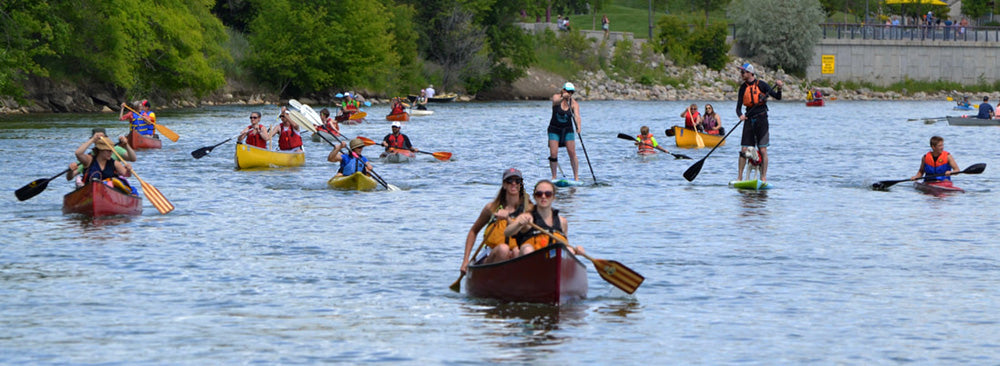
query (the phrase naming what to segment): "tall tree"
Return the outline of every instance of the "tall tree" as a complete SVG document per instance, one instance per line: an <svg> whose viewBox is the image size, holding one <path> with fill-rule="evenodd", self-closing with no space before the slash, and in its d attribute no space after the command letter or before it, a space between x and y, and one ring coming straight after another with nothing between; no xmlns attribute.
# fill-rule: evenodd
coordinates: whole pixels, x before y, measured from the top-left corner
<svg viewBox="0 0 1000 366"><path fill-rule="evenodd" d="M818 25L825 17L818 0L789 0L778 2L767 0L735 0L727 10L736 27L736 39L751 58L769 67L781 67L790 72L803 72L813 56L813 48L822 34Z"/></svg>
<svg viewBox="0 0 1000 366"><path fill-rule="evenodd" d="M48 76L50 70L41 60L57 57L66 51L70 37L70 27L63 19L59 18L54 8L47 2L28 0L11 0L0 4L0 62L0 95L19 97L25 93L21 83L29 75Z"/></svg>

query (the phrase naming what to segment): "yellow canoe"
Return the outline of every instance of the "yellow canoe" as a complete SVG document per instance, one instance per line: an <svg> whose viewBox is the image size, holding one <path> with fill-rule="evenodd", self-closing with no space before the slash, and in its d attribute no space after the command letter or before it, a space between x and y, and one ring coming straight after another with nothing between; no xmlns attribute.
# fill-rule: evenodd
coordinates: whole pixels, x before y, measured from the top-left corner
<svg viewBox="0 0 1000 366"><path fill-rule="evenodd" d="M372 178L360 172L357 172L349 176L337 176L332 178L328 181L328 185L334 189L343 190L348 190L369 191L377 189L377 182Z"/></svg>
<svg viewBox="0 0 1000 366"><path fill-rule="evenodd" d="M300 150L293 152L272 151L245 144L236 144L235 161L237 169L260 168L287 167L303 166L305 157L304 151Z"/></svg>
<svg viewBox="0 0 1000 366"><path fill-rule="evenodd" d="M720 146L726 143L722 140L724 136L707 134L698 132L678 126L673 126L672 129L673 134L672 135L675 139L676 146L680 148L698 148L696 134L701 136L705 147L711 148L716 146L721 140L722 144ZM669 136L672 134L668 133L666 134Z"/></svg>

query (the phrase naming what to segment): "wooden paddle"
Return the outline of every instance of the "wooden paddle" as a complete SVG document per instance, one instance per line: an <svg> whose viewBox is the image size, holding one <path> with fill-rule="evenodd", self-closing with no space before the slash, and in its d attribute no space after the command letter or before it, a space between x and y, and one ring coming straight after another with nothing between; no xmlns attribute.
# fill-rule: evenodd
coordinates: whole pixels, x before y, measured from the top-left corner
<svg viewBox="0 0 1000 366"><path fill-rule="evenodd" d="M400 148L392 147L395 149L405 150L431 155L435 158L441 161L447 161L452 157L452 153L443 151L435 152L431 153L431 152L420 151L413 149ZM378 145L375 141L366 137L361 136L356 137L360 139L365 143L366 146Z"/></svg>
<svg viewBox="0 0 1000 366"><path fill-rule="evenodd" d="M152 185L143 180L131 167L129 167L130 173L139 180L144 194L154 206L161 214L166 214L172 211L175 207ZM113 154L118 157L119 161L126 161L113 148L112 150ZM111 146L113 146L112 142L106 137L102 137L100 138Z"/></svg>
<svg viewBox="0 0 1000 366"><path fill-rule="evenodd" d="M576 254L581 255L593 262L596 269L602 278L611 284L629 294L634 293L644 280L644 277L631 269L616 261L599 259L596 259L583 252L577 252ZM534 223L529 222L528 225L546 234L566 246L570 246L568 241L560 237L555 235Z"/></svg>
<svg viewBox="0 0 1000 366"><path fill-rule="evenodd" d="M205 156L209 153L215 148L239 136L238 134L225 140L217 144L210 146L200 148L191 152L192 158L199 159Z"/></svg>
<svg viewBox="0 0 1000 366"><path fill-rule="evenodd" d="M70 169L67 169L49 178L44 178L33 181L15 191L15 196L21 201L29 199L37 195L46 189L49 182L53 179L70 171Z"/></svg>
<svg viewBox="0 0 1000 366"><path fill-rule="evenodd" d="M895 184L919 179L939 177L945 176L947 174L939 174L935 175L923 176L922 177L899 180L878 181L871 186L875 190L885 190ZM959 172L953 173L950 175L963 174L981 174L986 168L986 163L977 163L979 164L974 164Z"/></svg>
<svg viewBox="0 0 1000 366"><path fill-rule="evenodd" d="M460 292L461 288L461 281L466 273L462 272L457 280L453 284L448 287L455 292ZM481 250L486 244L485 240L484 240L475 251L469 261L474 261L478 254Z"/></svg>
<svg viewBox="0 0 1000 366"><path fill-rule="evenodd" d="M741 119L737 124L733 126L730 130L705 156L690 167L683 173L684 178L689 181L693 181L697 176L700 172L704 163L708 156L710 156L725 140L743 121Z"/></svg>
<svg viewBox="0 0 1000 366"><path fill-rule="evenodd" d="M660 149L666 153L673 155L677 159L686 159L691 160L692 158L683 154L676 154L672 153L658 146L654 148ZM623 133L619 133L617 137L624 140L628 140L633 142L637 142L637 140L631 136ZM639 142L640 146L641 145L652 147L651 145Z"/></svg>
<svg viewBox="0 0 1000 366"><path fill-rule="evenodd" d="M179 135L173 131L166 127L156 123L146 116L143 115L133 109L127 105L122 105L132 112L148 122L153 124L156 130L162 135L174 142L178 141Z"/></svg>

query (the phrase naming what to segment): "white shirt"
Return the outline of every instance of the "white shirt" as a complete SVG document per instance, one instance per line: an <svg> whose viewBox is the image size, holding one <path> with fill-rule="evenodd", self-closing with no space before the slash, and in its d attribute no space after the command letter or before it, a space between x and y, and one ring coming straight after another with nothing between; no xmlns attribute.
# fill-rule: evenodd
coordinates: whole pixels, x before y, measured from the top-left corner
<svg viewBox="0 0 1000 366"><path fill-rule="evenodd" d="M428 87L427 89L426 87L426 96L427 98L431 98L434 97L435 93L435 91L432 87Z"/></svg>

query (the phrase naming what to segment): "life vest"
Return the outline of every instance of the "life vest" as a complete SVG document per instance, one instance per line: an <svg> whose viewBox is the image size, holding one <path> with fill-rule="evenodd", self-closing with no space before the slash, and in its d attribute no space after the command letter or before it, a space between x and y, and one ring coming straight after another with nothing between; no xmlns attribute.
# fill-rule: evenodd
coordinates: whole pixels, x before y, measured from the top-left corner
<svg viewBox="0 0 1000 366"><path fill-rule="evenodd" d="M705 133L715 135L719 135L720 131L716 129L718 125L718 121L717 114L713 114L711 115L705 115L703 122Z"/></svg>
<svg viewBox="0 0 1000 366"><path fill-rule="evenodd" d="M522 246L526 244L532 245L535 250L539 250L547 246L551 243L559 242L551 238L548 234L533 228L526 232L515 235L518 246ZM553 225L548 226L540 216L537 211L532 212L533 222L547 231L566 241L566 236L562 233L561 220L558 214L558 210L553 209L553 215L552 217Z"/></svg>
<svg viewBox="0 0 1000 366"><path fill-rule="evenodd" d="M749 108L753 107L760 104L764 102L764 95L759 87L759 80L755 80L752 84L746 84L742 100L743 100L743 105Z"/></svg>
<svg viewBox="0 0 1000 366"><path fill-rule="evenodd" d="M700 115L699 112L695 111L693 115L691 113L689 109L685 114L685 124L686 128L693 129L695 128L694 125Z"/></svg>
<svg viewBox="0 0 1000 366"><path fill-rule="evenodd" d="M254 146L263 149L267 149L267 143L268 141L261 137L259 132L252 124L248 127L252 131L248 133L246 139L246 144Z"/></svg>
<svg viewBox="0 0 1000 366"><path fill-rule="evenodd" d="M355 111L359 109L359 102L355 100L351 100L349 101L345 100L342 104L342 109L346 110L347 111Z"/></svg>
<svg viewBox="0 0 1000 366"><path fill-rule="evenodd" d="M133 195L137 195L137 191L132 187L130 185L125 179L112 177L113 178L106 178L101 182L112 188L116 188L125 193Z"/></svg>
<svg viewBox="0 0 1000 366"><path fill-rule="evenodd" d="M404 108L402 105L402 104L397 103L393 105L390 115L399 114L400 114L405 112Z"/></svg>
<svg viewBox="0 0 1000 366"><path fill-rule="evenodd" d="M283 123L280 128L279 139L279 150L291 150L302 146L302 142L301 135L291 127L287 127Z"/></svg>
<svg viewBox="0 0 1000 366"><path fill-rule="evenodd" d="M943 151L936 159L932 156L932 152L928 152L923 158L924 172L925 176L944 174L952 169L949 163L950 154L946 151ZM952 180L947 176L939 176L941 177L929 178L924 180L930 182L935 181Z"/></svg>
<svg viewBox="0 0 1000 366"><path fill-rule="evenodd" d="M654 151L655 144L653 135L654 134L650 133L646 135L641 135L641 134L637 136L636 140L640 142L640 145L638 146L639 152L649 152Z"/></svg>
<svg viewBox="0 0 1000 366"><path fill-rule="evenodd" d="M390 147L403 149L407 149L405 142L406 142L406 137L402 134L391 134L386 137L386 141L389 146Z"/></svg>
<svg viewBox="0 0 1000 366"><path fill-rule="evenodd" d="M353 151L349 151L348 154L341 156L340 172L345 176L349 176L357 172L364 172L365 166L368 161L368 159L363 156L359 156L355 157L355 153Z"/></svg>
<svg viewBox="0 0 1000 366"><path fill-rule="evenodd" d="M132 115L133 117L130 125L132 129L141 135L150 136L154 134L155 130L155 113L143 111L138 113L133 112ZM149 122L142 118L143 116L147 117L153 122Z"/></svg>
<svg viewBox="0 0 1000 366"><path fill-rule="evenodd" d="M496 245L505 244L512 250L518 247L517 241L514 237L506 236L505 237L504 232L508 224L508 220L504 220L496 219L494 216L486 227L483 238L483 242L490 248L494 248ZM524 205L522 205L508 216L515 217L523 212ZM498 210L503 208L501 205Z"/></svg>

